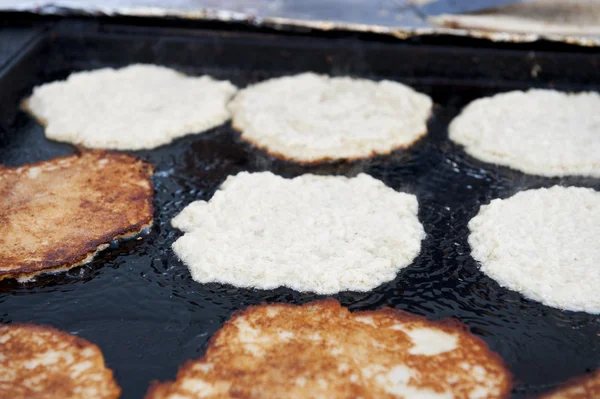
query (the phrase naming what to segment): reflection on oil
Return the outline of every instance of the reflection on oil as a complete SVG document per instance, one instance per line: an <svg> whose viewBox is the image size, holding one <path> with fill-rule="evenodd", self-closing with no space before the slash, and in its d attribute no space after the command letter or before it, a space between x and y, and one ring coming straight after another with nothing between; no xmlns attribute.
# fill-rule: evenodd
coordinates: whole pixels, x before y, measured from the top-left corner
<svg viewBox="0 0 600 399"><path fill-rule="evenodd" d="M201 135L185 137L167 146L136 154L155 165L155 224L144 238L122 243L101 253L91 264L57 275L45 276L25 285L8 280L0 282L0 322L33 321L51 324L79 334L101 345L110 367L114 368L128 397L141 397L151 379L170 379L183 361L201 354L209 338L232 313L249 305L270 302L304 303L321 297L284 288L268 291L236 288L218 284L198 284L192 280L186 268L173 254L170 246L180 233L170 227L170 220L193 200L208 199L227 176L243 170L256 171L269 170L287 177L308 173L354 175L365 171L396 189L416 194L419 200L419 217L427 233L421 253L412 266L402 270L395 280L366 293L343 292L334 297L353 310L371 309L388 306L425 315L431 318L458 317L507 361L520 384L515 391L515 397L529 396L538 390L577 374L600 363L600 317L581 313L565 312L543 306L504 289L481 273L469 255L467 223L482 205L497 197L506 197L525 189L556 184L581 185L600 190L600 180L585 178L551 179L524 175L506 168L490 166L474 160L446 139L446 126L463 105L477 94L468 88L438 85L416 87L433 95L437 104L435 117L430 121L430 134L413 148L366 160L303 166L276 159L242 142L228 123ZM0 149L0 163L17 164L68 153L73 148L46 141L40 127L20 114L10 128L19 139L0 137L0 143L11 144ZM232 74L241 83L256 80L258 76Z"/></svg>

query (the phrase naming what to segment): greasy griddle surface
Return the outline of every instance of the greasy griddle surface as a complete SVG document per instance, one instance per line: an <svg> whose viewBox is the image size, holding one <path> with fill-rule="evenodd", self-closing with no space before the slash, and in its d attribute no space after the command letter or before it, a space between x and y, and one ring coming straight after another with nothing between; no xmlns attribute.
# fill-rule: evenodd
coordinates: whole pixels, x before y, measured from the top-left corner
<svg viewBox="0 0 600 399"><path fill-rule="evenodd" d="M209 73L242 86L273 76L305 70L378 78L385 77L403 81L432 96L436 104L429 126L430 134L411 149L364 161L303 167L277 160L241 142L229 123L201 135L192 135L155 150L134 152L155 166L155 223L148 235L102 252L91 264L54 276L43 277L21 286L13 281L0 281L0 322L24 321L49 324L81 336L100 346L121 387L125 399L142 397L152 379L171 380L184 360L202 356L211 335L237 310L264 302L304 303L319 297L286 289L266 291L239 289L218 284L199 284L192 280L185 266L175 258L170 246L179 235L168 222L191 201L210 198L223 179L240 171L270 171L287 177L307 173L353 175L365 171L393 188L415 194L419 200L419 217L427 233L421 253L412 266L402 270L395 280L366 293L344 293L334 296L355 311L390 306L433 318L458 317L505 359L516 378L515 398L529 397L600 365L600 317L583 313L565 312L537 304L503 288L479 272L476 264L469 255L467 223L480 207L494 198L510 196L518 191L557 184L580 185L600 190L600 180L578 177L555 179L536 177L475 161L447 140L447 125L465 104L477 97L533 84L524 79L509 82L480 79L476 81L453 78L465 70L460 57L447 57L448 76L425 76L418 66L409 74L410 65L422 62L421 55L388 61L403 71L397 75L371 63L373 59L365 55L374 43L345 39L337 51L319 41L297 43L298 38L269 40L270 52L261 52L261 37L241 34L230 44L231 33L205 33L202 37L188 41L157 33L151 35L99 34L87 39L86 33L58 36L31 49L31 54L0 77L0 88L11 91L1 106L12 109L0 118L0 163L12 166L72 153L73 147L45 140L42 127L24 113L17 111L19 98L29 93L34 85L66 76L74 70L125 65L134 62L154 62L173 66L190 73ZM236 58L228 53L236 45L245 52ZM580 77L573 87L585 86L589 77ZM431 63L442 57L432 48ZM290 58L289 62L279 60L274 54ZM515 58L527 63L526 53ZM556 62L569 58L557 53ZM478 62L489 63L483 54ZM396 51L393 46L385 50L392 54Z"/></svg>

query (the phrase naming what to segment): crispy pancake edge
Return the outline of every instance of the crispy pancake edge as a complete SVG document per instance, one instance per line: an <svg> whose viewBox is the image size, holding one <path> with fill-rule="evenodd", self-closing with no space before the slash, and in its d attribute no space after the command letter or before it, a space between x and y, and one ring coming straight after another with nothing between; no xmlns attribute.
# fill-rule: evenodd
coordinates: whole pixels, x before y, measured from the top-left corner
<svg viewBox="0 0 600 399"><path fill-rule="evenodd" d="M126 240L134 237L152 226L155 212L153 201L155 193L154 187L150 179L154 172L154 166L136 156L116 151L88 149L81 147L76 147L77 151L73 154L13 167L6 167L0 164L0 171L25 167L29 168L42 166L50 162L56 162L73 157L80 157L87 153L96 153L100 158L115 157L128 157L132 162L141 162L141 169L139 173L140 179L147 179L150 183L150 192L142 200L148 208L148 215L135 224L106 233L100 239L87 241L87 248L83 248L75 254L58 261L45 261L46 265L42 269L38 266L25 266L18 269L6 271L0 271L0 281L10 278L16 279L20 282L26 282L41 274L62 272L91 262L96 255L105 249L114 241Z"/></svg>
<svg viewBox="0 0 600 399"><path fill-rule="evenodd" d="M264 303L260 305L250 306L242 310L234 312L231 316L223 325L209 340L205 354L199 358L186 360L179 369L174 380L160 382L156 380L151 381L150 386L143 399L160 399L164 398L170 387L173 384L198 362L204 362L209 360L207 354L226 326L234 323L238 317L242 317L253 312L256 309L264 307L277 307L283 309L311 307L315 305L322 306L326 308L347 309L343 306L336 299L330 298L309 302L299 306L287 303L276 303L270 304ZM402 320L413 321L426 322L433 327L437 327L446 332L452 333L453 332L468 333L474 341L481 345L484 350L486 357L493 359L501 365L507 377L506 383L502 388L505 394L500 398L505 399L510 398L512 388L514 384L514 378L507 365L499 354L492 351L483 339L470 333L468 326L455 318L450 318L441 320L433 321L424 316L417 315L406 311L386 307L376 310L349 312L354 316L367 316L384 313Z"/></svg>
<svg viewBox="0 0 600 399"><path fill-rule="evenodd" d="M568 390L572 388L580 387L584 387L588 381L600 380L600 368L590 373L574 377L568 380L554 389L550 391L544 393L537 397L537 399L552 399L554 395L564 394L564 391ZM583 394L590 394L587 390ZM596 384L600 387L600 383L600 381ZM575 398L580 396L578 394ZM599 389L600 394L600 388Z"/></svg>
<svg viewBox="0 0 600 399"><path fill-rule="evenodd" d="M244 136L243 129L231 120L232 127L243 142L250 145L254 148L259 150L273 157L284 161L291 162L301 165L308 166L317 165L323 163L352 162L365 160L380 156L387 156L396 151L407 150L419 143L429 134L428 130L421 133L412 141L410 143L392 148L386 151L380 152L373 151L368 154L363 156L335 158L331 157L324 157L309 161L298 159L292 156L288 156L282 153L270 149L263 145L259 145L256 141Z"/></svg>
<svg viewBox="0 0 600 399"><path fill-rule="evenodd" d="M80 349L83 349L89 347L95 348L100 354L104 367L110 374L113 387L111 398L116 399L120 397L122 390L114 378L114 371L106 366L105 359L101 349L95 344L79 336L73 335L52 326L23 322L14 322L16 323L2 324L3 326L21 328L23 328L33 332L49 332L56 336L60 337L61 340L66 341Z"/></svg>

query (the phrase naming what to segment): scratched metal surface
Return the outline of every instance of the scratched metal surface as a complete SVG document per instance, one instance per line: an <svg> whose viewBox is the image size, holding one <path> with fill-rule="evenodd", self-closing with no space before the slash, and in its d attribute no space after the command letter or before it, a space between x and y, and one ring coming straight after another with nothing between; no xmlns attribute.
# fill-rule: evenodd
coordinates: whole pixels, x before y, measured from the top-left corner
<svg viewBox="0 0 600 399"><path fill-rule="evenodd" d="M7 26L3 26L2 21L0 21L0 67L9 61L18 54L21 49L29 42L31 41L45 29L44 24L41 24L33 26L17 26L10 24Z"/></svg>
<svg viewBox="0 0 600 399"><path fill-rule="evenodd" d="M467 10L488 10L492 5L499 6L506 5L510 0L375 0L371 1L355 0L175 0L168 1L152 0L108 0L100 2L92 0L54 0L50 1L30 0L0 0L0 11L16 11L55 16L92 16L105 15L110 17L129 16L167 19L233 22L262 27L269 27L284 31L304 31L311 29L323 31L338 30L357 32L371 32L398 37L423 36L443 34L465 37L485 38L492 41L507 42L530 42L542 39L562 43L576 43L582 46L600 46L600 37L586 32L566 34L551 30L539 32L510 32L460 28L451 23L447 24L431 18L443 13L451 14ZM531 0L512 0L514 2Z"/></svg>
<svg viewBox="0 0 600 399"><path fill-rule="evenodd" d="M262 18L280 18L311 21L338 21L348 23L383 26L405 26L414 27L426 24L415 8L410 6L406 0L376 0L372 1L354 0L305 0L301 1L287 0L178 0L171 1L149 0L109 0L100 2L88 0L62 0L48 1L28 0L24 1L0 0L0 9L22 10L46 13L94 13L119 14L138 13L193 15L201 15L203 10L207 16L213 15L231 19Z"/></svg>
<svg viewBox="0 0 600 399"><path fill-rule="evenodd" d="M372 1L358 0L305 0L301 1L291 0L172 0L168 1L152 0L106 0L100 3L93 0L58 0L50 1L28 0L0 0L0 9L31 10L38 12L65 12L71 11L95 12L100 11L108 13L138 9L149 9L162 10L166 13L173 12L192 12L204 9L222 10L234 13L250 15L259 18L265 17L320 21L333 21L393 27L401 26L412 27L428 25L424 17L431 15L468 12L492 9L526 0L376 0Z"/></svg>
<svg viewBox="0 0 600 399"><path fill-rule="evenodd" d="M366 293L345 292L334 296L351 309L372 309L388 306L436 318L458 317L505 359L517 380L513 398L529 397L600 365L600 317L576 312L565 312L540 305L503 288L479 272L469 254L467 224L482 203L529 188L559 184L588 186L600 190L599 179L571 177L558 180L531 176L475 161L447 140L447 125L464 105L475 98L501 91L532 86L599 90L599 53L539 52L506 48L488 49L476 42L464 47L406 42L383 42L355 37L287 36L253 32L245 33L114 26L82 22L59 26L55 34L31 46L0 75L0 164L17 165L72 153L73 147L45 140L42 127L17 108L18 100L29 93L34 85L64 77L74 70L125 65L135 62L156 62L194 74L206 73L231 80L240 87L269 77L309 70L326 73L393 79L405 82L432 96L436 104L429 126L430 134L413 148L365 161L304 167L276 160L242 142L228 123L201 135L192 135L155 150L135 153L155 165L155 224L148 235L106 250L87 266L22 285L9 281L0 282L0 322L25 321L50 324L98 343L123 390L123 399L141 398L151 380L173 378L180 363L201 356L211 335L237 310L263 302L303 303L318 297L285 289L267 291L243 289L217 284L197 284L169 248L178 235L168 221L193 200L208 199L227 176L245 170L253 171L270 170L284 176L312 173L354 175L363 171L400 190L416 194L420 202L419 217L427 232L421 253L411 266L401 271L395 280ZM543 72L534 77L530 71L537 64Z"/></svg>

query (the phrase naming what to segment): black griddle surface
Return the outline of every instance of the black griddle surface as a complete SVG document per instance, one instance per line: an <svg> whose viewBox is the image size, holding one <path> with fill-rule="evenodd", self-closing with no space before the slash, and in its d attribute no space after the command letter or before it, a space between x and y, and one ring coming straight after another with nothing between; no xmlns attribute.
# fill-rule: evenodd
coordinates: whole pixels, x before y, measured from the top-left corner
<svg viewBox="0 0 600 399"><path fill-rule="evenodd" d="M535 53L522 46L496 45L474 42L468 46L452 47L451 43L385 42L349 35L322 37L230 31L184 30L104 24L93 21L63 22L31 44L0 76L0 164L12 166L73 153L74 147L45 140L42 127L18 108L18 102L37 84L66 77L72 71L142 62L160 63L193 74L206 73L231 80L240 87L266 78L310 70L325 73L400 80L432 96L436 104L428 136L411 149L350 164L341 162L305 167L278 160L241 142L229 123L202 134L192 135L155 150L134 152L155 166L155 223L149 234L102 252L91 264L24 284L8 280L0 282L0 322L24 321L51 325L98 343L123 390L123 399L142 397L152 379L172 379L182 362L202 355L211 336L235 311L264 302L304 303L321 297L282 288L268 291L240 289L224 285L195 283L169 247L180 234L168 224L191 201L210 198L220 183L229 175L242 171L270 171L287 177L307 173L353 175L364 171L395 189L418 195L419 217L427 233L420 256L394 280L366 293L342 293L333 296L353 310L390 306L434 318L456 317L464 322L506 360L516 379L514 398L530 397L600 365L600 316L551 309L503 288L480 272L469 254L467 222L492 198L504 198L522 190L559 184L587 186L600 190L600 179L576 177L557 179L537 177L475 161L446 139L448 123L470 100L502 91L532 86L598 90L600 55L590 50ZM535 64L541 68L538 77L531 73Z"/></svg>

